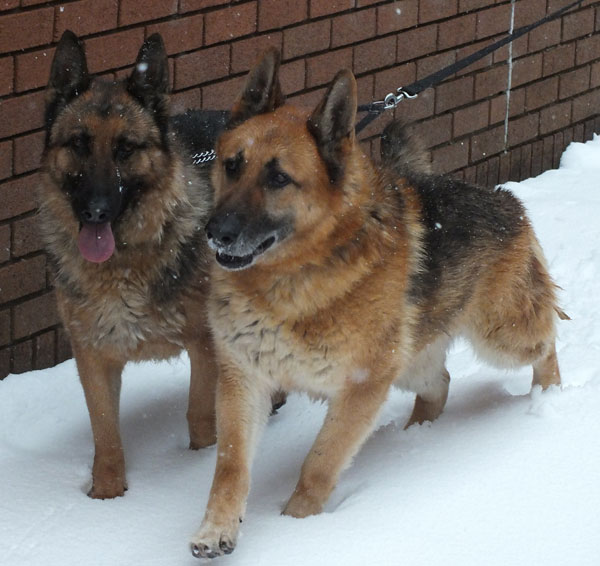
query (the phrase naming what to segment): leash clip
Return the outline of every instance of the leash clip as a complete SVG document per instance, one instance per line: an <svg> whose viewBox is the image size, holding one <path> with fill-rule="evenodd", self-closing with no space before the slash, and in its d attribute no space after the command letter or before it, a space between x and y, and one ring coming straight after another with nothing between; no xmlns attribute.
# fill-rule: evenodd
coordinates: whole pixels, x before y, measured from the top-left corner
<svg viewBox="0 0 600 566"><path fill-rule="evenodd" d="M383 103L386 110L395 108L404 98L410 99L414 99L419 95L415 94L411 94L406 91L403 87L399 87L396 92L398 94L390 93L385 96Z"/></svg>

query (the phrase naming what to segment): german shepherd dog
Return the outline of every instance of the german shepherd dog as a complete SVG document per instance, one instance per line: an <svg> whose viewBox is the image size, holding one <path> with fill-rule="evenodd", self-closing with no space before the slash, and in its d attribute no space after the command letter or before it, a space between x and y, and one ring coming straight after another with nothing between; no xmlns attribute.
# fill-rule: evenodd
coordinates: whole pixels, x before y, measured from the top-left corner
<svg viewBox="0 0 600 566"><path fill-rule="evenodd" d="M40 216L45 243L54 271L59 311L70 338L91 419L95 448L90 497L105 499L122 495L126 489L125 463L118 422L121 373L127 361L167 359L186 349L192 364L188 416L191 449L215 443L214 399L216 371L212 341L207 324L208 258L204 229L212 201L207 174L197 170L170 123L168 112L168 63L160 35L151 35L140 49L134 69L127 79L115 82L89 76L83 48L74 33L66 31L59 42L51 68L46 111L47 134L40 194ZM179 118L179 129L189 133L188 120ZM214 139L197 142L211 148ZM208 129L214 138L215 122Z"/></svg>
<svg viewBox="0 0 600 566"><path fill-rule="evenodd" d="M217 142L217 159L212 172L215 207L207 226L209 245L215 251L209 309L218 360L217 411L218 460L205 518L191 545L195 557L213 557L233 551L246 503L250 467L259 433L269 411L269 394L280 387L328 400L328 411L323 426L302 467L299 481L283 513L297 518L319 513L343 471L369 435L392 384L417 393L409 425L435 419L442 412L448 393L449 375L445 367L446 349L455 335L467 335L479 353L496 364L533 365L533 383L545 387L561 383L554 344L557 313L555 289L545 266L545 261L522 204L508 191L477 188L456 180L408 170L398 151L398 125L391 125L383 139L383 165L376 167L355 141L356 83L351 71L339 71L320 104L309 114L283 103L277 75L280 57L270 50L252 70L231 114L229 126Z"/></svg>

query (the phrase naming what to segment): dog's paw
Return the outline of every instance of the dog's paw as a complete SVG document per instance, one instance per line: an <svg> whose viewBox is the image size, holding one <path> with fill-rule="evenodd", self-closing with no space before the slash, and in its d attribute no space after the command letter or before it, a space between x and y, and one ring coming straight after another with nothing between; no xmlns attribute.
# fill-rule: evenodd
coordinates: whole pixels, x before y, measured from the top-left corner
<svg viewBox="0 0 600 566"><path fill-rule="evenodd" d="M236 545L237 529L225 529L210 525L203 525L198 532L192 539L190 546L193 556L197 558L207 558L211 559L220 556L232 553Z"/></svg>
<svg viewBox="0 0 600 566"><path fill-rule="evenodd" d="M322 502L305 494L299 492L295 492L288 502L282 513L282 514L298 518L304 518L311 515L316 515L322 512L323 506Z"/></svg>
<svg viewBox="0 0 600 566"><path fill-rule="evenodd" d="M102 482L94 481L92 487L87 494L91 499L111 499L123 496L127 490L127 485L121 480L116 480L114 481Z"/></svg>

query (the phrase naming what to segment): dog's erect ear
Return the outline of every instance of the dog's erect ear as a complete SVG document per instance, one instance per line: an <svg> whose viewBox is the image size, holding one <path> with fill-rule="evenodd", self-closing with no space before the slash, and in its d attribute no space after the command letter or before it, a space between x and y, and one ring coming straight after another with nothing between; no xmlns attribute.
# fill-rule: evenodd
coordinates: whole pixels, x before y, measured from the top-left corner
<svg viewBox="0 0 600 566"><path fill-rule="evenodd" d="M284 103L284 97L281 90L278 75L280 63L280 54L276 48L270 48L265 52L257 63L250 71L242 91L232 109L228 123L226 128L231 129L253 116L272 111Z"/></svg>
<svg viewBox="0 0 600 566"><path fill-rule="evenodd" d="M141 47L133 70L128 80L127 87L128 92L140 102L146 108L154 109L164 103L164 98L169 89L169 71L166 50L161 36L156 33L148 37Z"/></svg>
<svg viewBox="0 0 600 566"><path fill-rule="evenodd" d="M350 70L342 70L337 73L322 100L315 109L307 121L308 130L315 139L321 155L327 166L331 182L336 183L343 174L344 156L344 150L350 148L354 140L354 126L357 104L357 90L355 78Z"/></svg>
<svg viewBox="0 0 600 566"><path fill-rule="evenodd" d="M50 72L46 109L46 124L49 131L59 111L74 98L83 92L89 87L90 81L84 49L77 37L72 31L66 29L57 45Z"/></svg>

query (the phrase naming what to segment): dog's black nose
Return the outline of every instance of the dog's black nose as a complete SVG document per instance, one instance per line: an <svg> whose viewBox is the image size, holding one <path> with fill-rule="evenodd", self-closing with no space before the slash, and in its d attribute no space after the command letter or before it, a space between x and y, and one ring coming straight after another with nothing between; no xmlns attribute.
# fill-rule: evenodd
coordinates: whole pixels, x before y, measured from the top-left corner
<svg viewBox="0 0 600 566"><path fill-rule="evenodd" d="M243 226L243 220L238 214L230 212L216 214L210 219L205 228L207 237L215 243L224 246L228 246L234 244L239 237Z"/></svg>
<svg viewBox="0 0 600 566"><path fill-rule="evenodd" d="M95 224L99 224L109 222L111 219L111 211L108 202L104 199L94 199L87 204L89 205L81 211L81 220L86 223Z"/></svg>

